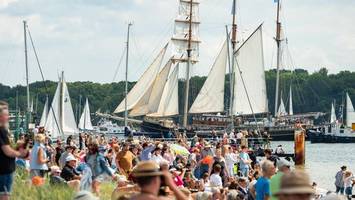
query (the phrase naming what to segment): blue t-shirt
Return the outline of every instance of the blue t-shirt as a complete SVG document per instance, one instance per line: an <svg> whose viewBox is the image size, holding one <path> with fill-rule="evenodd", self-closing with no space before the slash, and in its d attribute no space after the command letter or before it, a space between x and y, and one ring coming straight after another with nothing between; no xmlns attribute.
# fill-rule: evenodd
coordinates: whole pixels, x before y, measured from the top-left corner
<svg viewBox="0 0 355 200"><path fill-rule="evenodd" d="M239 154L241 155L239 155L241 159L240 160L240 169L248 169L249 167L249 165L244 163L242 160L242 159L247 160L251 159L250 158L248 154L243 152L241 153Z"/></svg>
<svg viewBox="0 0 355 200"><path fill-rule="evenodd" d="M260 177L255 185L256 196L256 200L264 200L264 197L267 196L271 196L270 187L270 180L264 177Z"/></svg>

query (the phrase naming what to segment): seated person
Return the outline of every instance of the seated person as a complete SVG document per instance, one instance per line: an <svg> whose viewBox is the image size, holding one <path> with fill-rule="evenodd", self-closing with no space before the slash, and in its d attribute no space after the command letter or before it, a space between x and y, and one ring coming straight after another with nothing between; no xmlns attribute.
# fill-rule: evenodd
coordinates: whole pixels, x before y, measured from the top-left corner
<svg viewBox="0 0 355 200"><path fill-rule="evenodd" d="M77 160L76 159L73 155L69 155L66 159L66 163L61 173L61 177L67 181L78 180L80 181L81 177L79 173L75 170Z"/></svg>

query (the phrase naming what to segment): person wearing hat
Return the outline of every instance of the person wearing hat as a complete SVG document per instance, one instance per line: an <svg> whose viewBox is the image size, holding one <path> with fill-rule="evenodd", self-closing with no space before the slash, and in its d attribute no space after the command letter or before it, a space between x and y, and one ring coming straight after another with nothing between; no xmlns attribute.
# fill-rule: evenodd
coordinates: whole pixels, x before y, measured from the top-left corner
<svg viewBox="0 0 355 200"><path fill-rule="evenodd" d="M270 182L270 188L271 194L273 194L277 193L280 189L280 185L281 177L285 174L290 172L291 163L287 160L284 158L280 158L277 162L277 164L278 172L274 175L271 177ZM271 196L271 200L276 200L278 199L274 196Z"/></svg>
<svg viewBox="0 0 355 200"><path fill-rule="evenodd" d="M280 190L274 194L279 200L310 200L315 193L315 191L311 184L308 174L303 171L298 170L294 170L289 173L284 174L281 179L280 186Z"/></svg>
<svg viewBox="0 0 355 200"><path fill-rule="evenodd" d="M73 155L69 155L66 159L66 163L61 173L61 177L65 179L67 181L77 180L81 180L81 177L79 173L75 170L77 161L75 157Z"/></svg>
<svg viewBox="0 0 355 200"><path fill-rule="evenodd" d="M46 172L48 169L47 162L49 162L45 148L44 141L45 143L45 138L46 138L44 134L36 134L34 138L35 142L35 143L32 149L30 157L30 177L39 176L43 178L44 177Z"/></svg>
<svg viewBox="0 0 355 200"><path fill-rule="evenodd" d="M133 172L133 176L136 182L141 189L139 194L131 198L133 200L157 200L161 198L158 196L161 185L161 179L164 178L165 185L169 187L172 192L177 200L186 200L187 198L184 193L180 191L178 187L174 183L174 181L169 171L161 171L158 164L153 161L142 161L134 168Z"/></svg>
<svg viewBox="0 0 355 200"><path fill-rule="evenodd" d="M66 158L71 155L73 155L75 148L75 146L71 146L69 145L65 147L65 152L61 154L60 158L59 159L59 165L62 169L65 166L66 162Z"/></svg>
<svg viewBox="0 0 355 200"><path fill-rule="evenodd" d="M336 192L338 194L344 194L344 174L347 169L347 167L346 166L342 166L340 172L339 170L335 176L335 180Z"/></svg>

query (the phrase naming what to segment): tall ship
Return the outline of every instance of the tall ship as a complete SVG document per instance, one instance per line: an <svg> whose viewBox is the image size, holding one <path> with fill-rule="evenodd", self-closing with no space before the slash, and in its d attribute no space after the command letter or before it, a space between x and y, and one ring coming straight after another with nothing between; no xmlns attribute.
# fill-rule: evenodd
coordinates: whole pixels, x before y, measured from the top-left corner
<svg viewBox="0 0 355 200"><path fill-rule="evenodd" d="M232 29L226 31L226 37L212 65L206 81L191 105L189 105L189 84L191 67L198 62L199 50L199 0L180 0L178 15L174 21L175 25L174 32L170 42L166 45L162 49L131 90L128 93L127 86L128 55L130 25L128 26L126 58L126 96L115 109L114 114L123 114L125 126L128 126L129 117L141 120L141 131L164 135L169 132L173 132L178 130L186 132L188 136L198 135L209 137L212 131L222 134L226 131L245 129L261 134L267 131L274 140L292 140L296 124L301 124L307 128L312 127L312 121L307 119L317 117L320 113L310 113L299 115L293 115L292 98L292 86L289 92L289 112L287 112L281 96L279 98L279 70L281 63L281 24L279 16L281 5L280 1L277 1L277 28L275 40L277 44L277 83L275 105L275 117L272 118L268 108L268 103L266 87L263 45L263 24L261 24L244 40L238 37L236 14L237 4L234 0L232 10ZM184 94L179 94L179 71L185 72ZM230 95L229 100L225 102L225 83L226 71L228 70ZM184 96L183 113L179 113L179 96ZM165 57L169 45L175 53Z"/></svg>

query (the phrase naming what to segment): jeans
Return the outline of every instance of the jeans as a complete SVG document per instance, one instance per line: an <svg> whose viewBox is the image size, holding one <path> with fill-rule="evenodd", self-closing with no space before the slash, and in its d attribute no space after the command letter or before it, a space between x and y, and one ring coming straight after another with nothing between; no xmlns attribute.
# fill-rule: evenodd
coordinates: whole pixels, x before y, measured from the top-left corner
<svg viewBox="0 0 355 200"><path fill-rule="evenodd" d="M348 199L350 200L352 197L352 187L346 187L345 189L345 193Z"/></svg>
<svg viewBox="0 0 355 200"><path fill-rule="evenodd" d="M242 177L248 177L249 173L249 168L241 168L240 171Z"/></svg>
<svg viewBox="0 0 355 200"><path fill-rule="evenodd" d="M13 173L9 173L11 174L4 174L0 175L0 195L10 195L12 189L13 179Z"/></svg>
<svg viewBox="0 0 355 200"><path fill-rule="evenodd" d="M344 187L342 187L336 186L336 193L339 194L337 193L344 194Z"/></svg>

